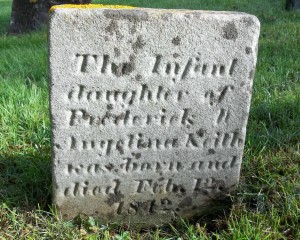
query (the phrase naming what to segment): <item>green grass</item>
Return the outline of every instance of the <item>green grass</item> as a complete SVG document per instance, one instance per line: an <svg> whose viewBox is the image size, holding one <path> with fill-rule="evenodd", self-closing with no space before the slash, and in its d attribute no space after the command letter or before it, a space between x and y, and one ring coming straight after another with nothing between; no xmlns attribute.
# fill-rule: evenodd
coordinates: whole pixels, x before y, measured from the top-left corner
<svg viewBox="0 0 300 240"><path fill-rule="evenodd" d="M0 181L0 239L157 239L241 239L300 239L300 60L300 12L284 12L284 0L164 0L158 1L150 0L105 0L100 3L123 4L146 7L241 11L257 15L261 22L261 33L257 69L254 82L253 95L240 183L238 189L231 195L232 207L223 213L196 218L188 221L179 220L172 225L156 229L146 229L134 230L127 226L100 225L95 219L80 217L72 221L62 221L51 204L51 168L50 125L48 107L47 70L47 34L45 30L20 36L11 36L6 33L9 22L11 1L0 0Z"/></svg>

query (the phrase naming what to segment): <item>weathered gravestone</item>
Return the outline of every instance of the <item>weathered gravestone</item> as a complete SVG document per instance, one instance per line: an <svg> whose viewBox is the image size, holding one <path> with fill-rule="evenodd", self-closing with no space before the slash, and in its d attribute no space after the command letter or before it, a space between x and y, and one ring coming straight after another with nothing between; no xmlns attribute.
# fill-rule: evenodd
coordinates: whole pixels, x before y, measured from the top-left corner
<svg viewBox="0 0 300 240"><path fill-rule="evenodd" d="M53 172L54 202L66 218L72 218L79 214L85 214L101 218L103 222L126 222L144 224L159 224L170 221L178 216L186 217L200 214L220 204L223 198L238 183L249 111L253 76L255 69L259 31L259 22L256 17L242 13L149 9L96 8L92 5L93 9L63 8L54 8L51 13L49 38L50 44L50 85L53 152Z"/></svg>

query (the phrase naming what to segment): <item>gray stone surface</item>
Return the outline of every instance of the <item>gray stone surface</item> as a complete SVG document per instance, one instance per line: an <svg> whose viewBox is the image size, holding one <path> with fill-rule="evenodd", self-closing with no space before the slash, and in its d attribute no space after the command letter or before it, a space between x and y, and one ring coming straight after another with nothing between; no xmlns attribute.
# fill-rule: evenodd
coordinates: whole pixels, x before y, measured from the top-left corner
<svg viewBox="0 0 300 240"><path fill-rule="evenodd" d="M200 214L221 204L224 197L238 183L246 131L256 59L260 23L256 17L243 13L147 9L56 9L51 13L49 38L50 86L53 156L53 200L65 218L72 218L79 214L85 214L100 218L104 222L124 222L134 224L161 224L170 221L179 216L186 217Z"/></svg>

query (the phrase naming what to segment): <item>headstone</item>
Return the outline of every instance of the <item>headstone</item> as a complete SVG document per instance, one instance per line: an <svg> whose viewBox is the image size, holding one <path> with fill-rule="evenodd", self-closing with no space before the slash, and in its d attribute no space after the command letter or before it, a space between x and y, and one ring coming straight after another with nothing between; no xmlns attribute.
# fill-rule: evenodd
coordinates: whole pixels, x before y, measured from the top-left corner
<svg viewBox="0 0 300 240"><path fill-rule="evenodd" d="M260 24L256 17L242 13L152 9L99 7L92 5L83 9L58 7L51 10L49 41L50 45L50 94L52 129L54 202L67 220L83 213L100 219L104 222L124 222L143 225L162 224L178 217L186 217L202 214L221 204L223 199L238 183L243 152L257 53L257 48Z"/></svg>

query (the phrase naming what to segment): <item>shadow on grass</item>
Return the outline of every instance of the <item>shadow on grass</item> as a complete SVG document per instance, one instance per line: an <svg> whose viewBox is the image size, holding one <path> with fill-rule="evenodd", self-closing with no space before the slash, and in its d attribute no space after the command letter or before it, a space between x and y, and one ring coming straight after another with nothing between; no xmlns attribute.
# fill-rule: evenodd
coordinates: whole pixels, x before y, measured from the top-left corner
<svg viewBox="0 0 300 240"><path fill-rule="evenodd" d="M14 156L16 155L5 154L0 156L0 203L4 203L10 207L17 207L24 208L27 210L31 210L35 209L39 206L43 210L48 210L48 207L51 203L51 163L50 156L39 156L38 154L26 155L28 154Z"/></svg>

